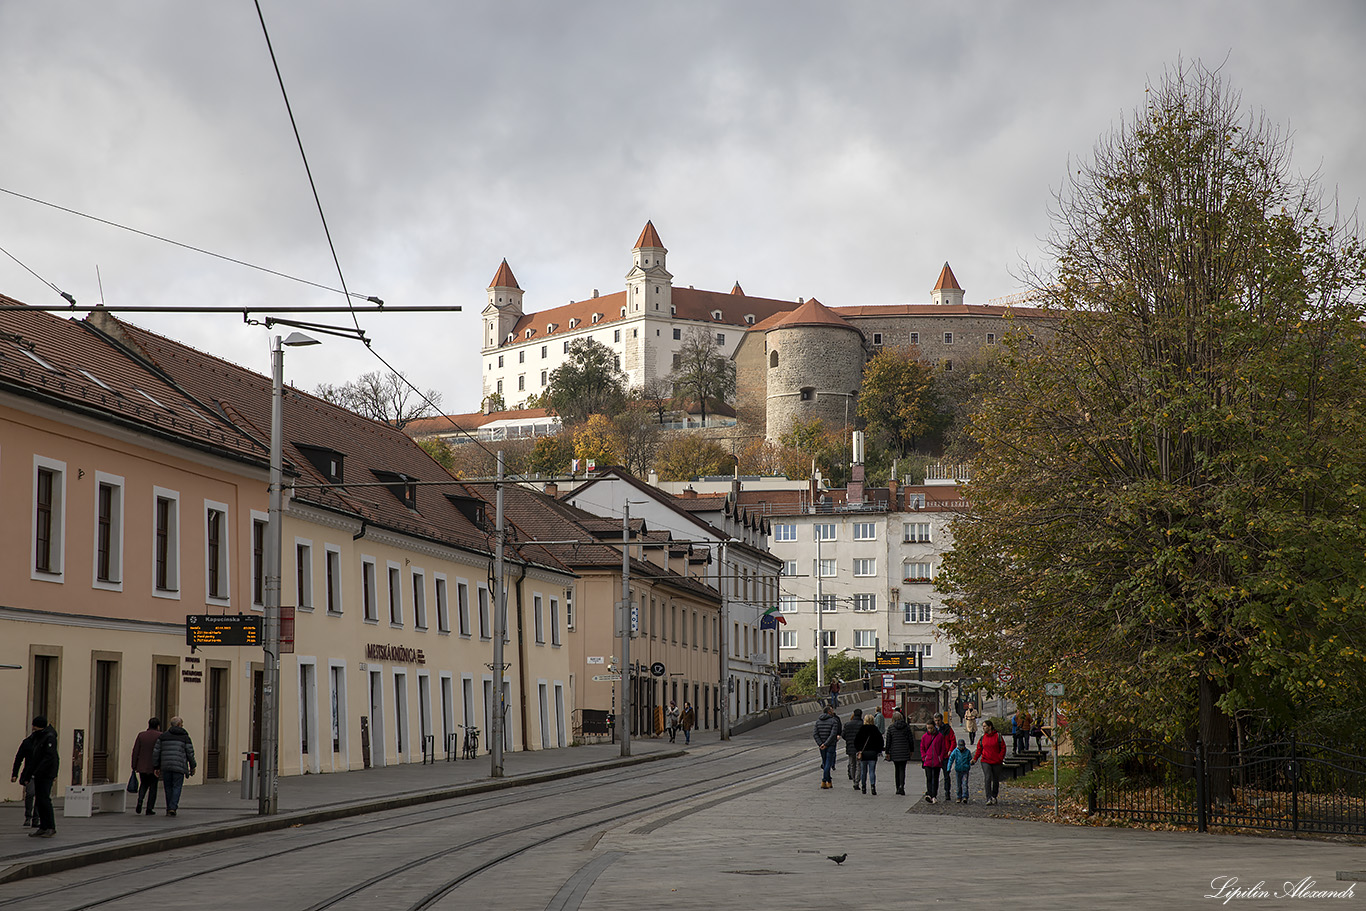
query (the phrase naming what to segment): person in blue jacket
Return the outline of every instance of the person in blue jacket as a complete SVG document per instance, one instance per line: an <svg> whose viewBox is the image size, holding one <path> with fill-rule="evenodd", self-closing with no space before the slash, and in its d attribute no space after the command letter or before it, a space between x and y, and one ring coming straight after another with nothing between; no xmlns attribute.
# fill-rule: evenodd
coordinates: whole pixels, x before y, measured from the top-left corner
<svg viewBox="0 0 1366 911"><path fill-rule="evenodd" d="M957 802L968 803L968 782L969 774L972 763L972 753L968 750L965 740L959 739L956 748L948 756L947 767L956 784L957 794Z"/></svg>

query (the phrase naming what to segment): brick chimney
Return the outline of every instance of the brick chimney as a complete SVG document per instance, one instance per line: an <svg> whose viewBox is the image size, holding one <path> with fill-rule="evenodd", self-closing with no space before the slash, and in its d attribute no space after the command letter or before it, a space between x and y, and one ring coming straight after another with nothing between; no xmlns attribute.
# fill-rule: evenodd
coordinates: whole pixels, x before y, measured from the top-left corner
<svg viewBox="0 0 1366 911"><path fill-rule="evenodd" d="M696 499L698 493L690 485L678 494L678 498L691 500L692 499Z"/></svg>
<svg viewBox="0 0 1366 911"><path fill-rule="evenodd" d="M558 490L557 483L553 481L547 481L544 487L544 493L552 497L558 497Z"/></svg>

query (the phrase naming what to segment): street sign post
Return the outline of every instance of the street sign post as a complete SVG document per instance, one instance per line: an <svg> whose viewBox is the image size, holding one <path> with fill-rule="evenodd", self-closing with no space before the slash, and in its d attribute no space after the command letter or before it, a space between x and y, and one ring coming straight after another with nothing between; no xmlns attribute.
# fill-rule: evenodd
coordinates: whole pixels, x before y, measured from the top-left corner
<svg viewBox="0 0 1366 911"><path fill-rule="evenodd" d="M1058 711L1058 698L1065 695L1065 685L1060 683L1046 683L1045 688L1045 693L1053 698L1052 726L1054 781L1054 813L1056 818L1059 812L1058 805L1058 788L1059 782L1057 725Z"/></svg>
<svg viewBox="0 0 1366 911"><path fill-rule="evenodd" d="M596 682L616 682L622 679L620 674L602 674L600 675L593 675L592 680Z"/></svg>

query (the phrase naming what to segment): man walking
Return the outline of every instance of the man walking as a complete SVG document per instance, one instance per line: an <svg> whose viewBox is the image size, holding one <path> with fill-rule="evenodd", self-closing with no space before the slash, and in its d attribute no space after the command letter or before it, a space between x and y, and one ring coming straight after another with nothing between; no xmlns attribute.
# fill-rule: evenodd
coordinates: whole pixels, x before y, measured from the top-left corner
<svg viewBox="0 0 1366 911"><path fill-rule="evenodd" d="M685 744L690 744L690 737L691 731L696 725L696 718L695 711L690 702L685 699L680 718L680 724L685 736Z"/></svg>
<svg viewBox="0 0 1366 911"><path fill-rule="evenodd" d="M822 713L815 723L813 735L821 754L822 766L822 789L832 789L832 772L836 759L836 748L841 732L841 724L832 704L826 704Z"/></svg>
<svg viewBox="0 0 1366 911"><path fill-rule="evenodd" d="M55 820L51 792L60 770L60 757L57 740L57 732L48 722L45 716L34 716L32 723L31 775L34 786L34 810L40 825L29 836L48 838L55 836Z"/></svg>
<svg viewBox="0 0 1366 911"><path fill-rule="evenodd" d="M13 764L11 781L20 783L24 790L24 827L40 828L39 819L34 807L35 803L34 785L32 775L34 764L32 756L36 734L32 731L21 740Z"/></svg>
<svg viewBox="0 0 1366 911"><path fill-rule="evenodd" d="M190 738L183 726L183 719L178 715L171 719L169 730L160 735L155 743L153 753L153 764L156 774L165 784L167 816L173 817L177 815L178 806L185 777L194 775L197 767L193 746Z"/></svg>
<svg viewBox="0 0 1366 911"><path fill-rule="evenodd" d="M855 740L863 725L863 713L861 709L854 708L850 721L844 724L841 735L845 742L847 761L847 776L852 781L854 790L860 789L861 780L858 753L855 747Z"/></svg>
<svg viewBox="0 0 1366 911"><path fill-rule="evenodd" d="M155 773L154 756L156 744L161 735L160 718L153 717L149 719L147 729L137 735L132 752L131 761L132 771L138 775L139 785L135 814L143 813L145 797L146 815L155 815L154 809L158 792L158 780Z"/></svg>

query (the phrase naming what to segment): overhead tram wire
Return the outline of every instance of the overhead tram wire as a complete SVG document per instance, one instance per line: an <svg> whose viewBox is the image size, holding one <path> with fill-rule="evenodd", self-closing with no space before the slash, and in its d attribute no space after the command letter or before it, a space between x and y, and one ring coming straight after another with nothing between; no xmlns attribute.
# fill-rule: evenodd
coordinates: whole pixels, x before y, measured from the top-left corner
<svg viewBox="0 0 1366 911"><path fill-rule="evenodd" d="M48 287L74 307L76 303L74 296L69 293L62 290L53 283L45 279L34 270L4 247L0 245L0 252L2 252L17 264L34 276L37 280Z"/></svg>

